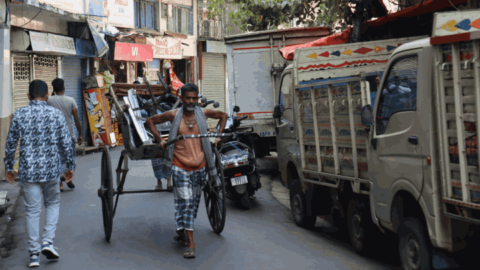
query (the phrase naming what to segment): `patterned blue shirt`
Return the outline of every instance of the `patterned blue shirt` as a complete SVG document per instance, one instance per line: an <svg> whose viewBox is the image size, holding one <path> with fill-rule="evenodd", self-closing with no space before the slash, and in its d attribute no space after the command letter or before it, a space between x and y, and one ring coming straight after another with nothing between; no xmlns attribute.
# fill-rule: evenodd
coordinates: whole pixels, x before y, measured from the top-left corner
<svg viewBox="0 0 480 270"><path fill-rule="evenodd" d="M58 178L61 171L61 162L59 150L65 151L67 169L72 171L75 167L73 157L72 140L63 113L59 110L50 106L44 101L32 100L29 105L17 110L13 116L7 138L4 162L6 171L14 171L15 153L18 143L18 139L21 138L20 147L19 176L20 180L26 182L45 182L54 180Z"/></svg>

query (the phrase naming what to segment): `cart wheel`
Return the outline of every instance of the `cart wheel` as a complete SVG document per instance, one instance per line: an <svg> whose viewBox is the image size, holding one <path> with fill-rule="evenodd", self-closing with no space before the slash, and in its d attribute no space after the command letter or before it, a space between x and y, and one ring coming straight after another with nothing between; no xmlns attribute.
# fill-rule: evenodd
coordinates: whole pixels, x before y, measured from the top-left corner
<svg viewBox="0 0 480 270"><path fill-rule="evenodd" d="M222 232L224 228L226 218L226 214L225 195L226 193L223 169L221 162L220 156L216 147L213 147L215 157L217 173L221 183L217 183L217 181L209 181L206 185L204 191L204 195L207 212L208 217L213 230L218 234Z"/></svg>
<svg viewBox="0 0 480 270"><path fill-rule="evenodd" d="M114 194L112 173L111 166L111 161L108 148L104 146L103 151L101 165L101 192L99 192L100 197L101 195L104 228L105 236L107 242L109 242L111 237L113 221L113 198Z"/></svg>

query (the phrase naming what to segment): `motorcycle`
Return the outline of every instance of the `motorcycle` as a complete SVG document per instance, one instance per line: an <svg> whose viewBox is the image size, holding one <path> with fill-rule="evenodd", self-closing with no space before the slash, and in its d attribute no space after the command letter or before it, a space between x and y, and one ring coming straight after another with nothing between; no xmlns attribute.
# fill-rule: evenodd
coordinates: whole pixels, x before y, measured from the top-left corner
<svg viewBox="0 0 480 270"><path fill-rule="evenodd" d="M226 197L247 209L250 209L250 199L253 198L256 191L261 188L260 176L256 167L256 158L253 138L250 132L235 132L247 115L240 118L234 116L228 118L224 133L234 133L235 137L227 137L221 140L218 149L221 159L222 166L224 166L224 176L226 187ZM234 111L239 112L238 106L235 106ZM219 124L216 131L219 132Z"/></svg>

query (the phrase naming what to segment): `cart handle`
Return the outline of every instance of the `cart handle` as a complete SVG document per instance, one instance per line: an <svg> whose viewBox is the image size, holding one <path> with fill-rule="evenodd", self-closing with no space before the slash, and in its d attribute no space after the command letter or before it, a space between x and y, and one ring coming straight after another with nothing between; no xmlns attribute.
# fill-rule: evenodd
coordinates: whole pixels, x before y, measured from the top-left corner
<svg viewBox="0 0 480 270"><path fill-rule="evenodd" d="M170 140L165 144L165 147L169 146L175 143L180 140L191 139L196 138L200 138L227 137L236 137L236 134L234 133L211 133L213 134L209 134L189 135L180 135L175 138L176 139Z"/></svg>

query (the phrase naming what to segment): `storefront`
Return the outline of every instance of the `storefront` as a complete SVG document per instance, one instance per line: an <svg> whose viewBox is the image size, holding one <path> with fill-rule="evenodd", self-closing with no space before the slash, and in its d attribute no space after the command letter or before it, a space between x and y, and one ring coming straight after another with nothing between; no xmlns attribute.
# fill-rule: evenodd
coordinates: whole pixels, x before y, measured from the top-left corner
<svg viewBox="0 0 480 270"><path fill-rule="evenodd" d="M13 104L15 111L20 108L29 104L29 101L27 96L29 83L34 80L39 79L47 83L50 96L54 90L51 83L55 78L62 76L61 69L62 56L76 55L75 46L73 38L69 37L32 31L26 31L22 29L12 30L11 42L17 46L11 46L12 50L12 64L13 68L12 79L12 86L14 98ZM18 45L20 39L22 43Z"/></svg>
<svg viewBox="0 0 480 270"><path fill-rule="evenodd" d="M158 36L154 38L147 38L147 44L153 45L154 51L154 62L150 63L148 70L148 79L153 82L160 84L157 72L161 73L163 78L165 78L168 85L172 85L174 92L185 83L196 82L195 57L195 49L191 49L195 47L195 40L191 39L169 36Z"/></svg>
<svg viewBox="0 0 480 270"><path fill-rule="evenodd" d="M83 77L89 74L89 63L91 58L95 56L95 50L94 43L86 40L75 39L71 37L25 30L21 29L13 29L11 42L17 45L12 47L12 86L14 99L13 102L14 111L29 104L27 95L30 82L37 79L42 80L46 82L49 90L49 94L52 95L53 89L51 82L56 78L63 78L65 81L65 95L74 98L78 107L78 112L82 128L82 134L85 138L85 125L83 103L84 103L81 90L81 82ZM78 130L74 128L75 136L78 137Z"/></svg>
<svg viewBox="0 0 480 270"><path fill-rule="evenodd" d="M90 74L90 64L95 56L95 46L93 42L87 40L75 39L76 49L76 56L64 56L62 59L62 72L61 76L65 81L65 95L69 96L75 99L78 108L78 112L82 128L82 135L85 139L87 130L85 111L83 104L84 102L81 85L82 85L82 79L86 76ZM78 132L74 127L75 136L78 137Z"/></svg>
<svg viewBox="0 0 480 270"><path fill-rule="evenodd" d="M116 41L114 46L113 61L103 61L101 69L105 70L109 70L115 75L115 82L120 83L126 83L131 84L140 78L143 78L144 70L148 67L148 63L153 62L153 49L151 45L129 42L130 43L124 42Z"/></svg>

